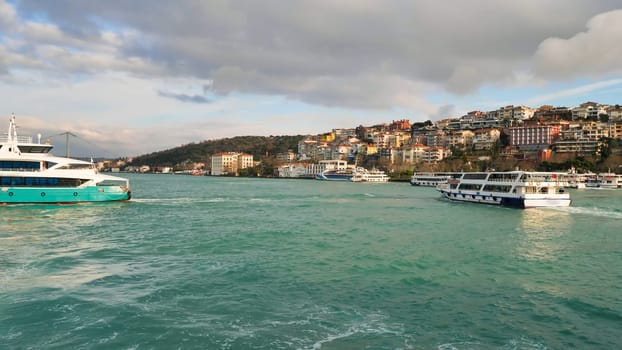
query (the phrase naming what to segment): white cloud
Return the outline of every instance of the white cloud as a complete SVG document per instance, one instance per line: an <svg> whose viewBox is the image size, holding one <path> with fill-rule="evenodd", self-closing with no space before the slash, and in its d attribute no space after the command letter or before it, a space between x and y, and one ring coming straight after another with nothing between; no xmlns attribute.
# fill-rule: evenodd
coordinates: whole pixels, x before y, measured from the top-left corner
<svg viewBox="0 0 622 350"><path fill-rule="evenodd" d="M622 85L622 79L614 79L610 80L602 81L562 90L549 93L532 98L525 102L528 104L536 105L549 102L557 99L572 96L585 96L595 91L614 86Z"/></svg>
<svg viewBox="0 0 622 350"><path fill-rule="evenodd" d="M235 92L282 95L316 104L333 105L342 96L345 105L366 108L402 107L392 96L400 94L404 84L386 84L396 76L412 85L436 86L457 94L473 94L482 86L491 84L511 86L520 82L521 75L539 44L546 38L573 35L582 29L588 18L604 10L610 10L618 5L615 1L557 0L546 1L494 2L485 0L430 2L393 0L382 4L372 1L349 1L336 4L332 1L309 1L285 2L276 1L202 2L180 0L170 4L165 2L136 1L113 6L104 2L77 2L70 5L32 0L19 2L23 12L44 13L62 34L47 40L46 44L89 48L80 55L73 51L51 58L58 60L52 67L82 74L87 68L121 70L144 75L194 76L203 79L214 79L214 92L224 94ZM383 93L367 91L366 96L355 86L368 76L382 82ZM102 22L115 29L107 42L102 32ZM112 52L107 52L96 45L113 47ZM128 59L138 61L133 64L121 64ZM33 23L34 27L47 25Z"/></svg>
<svg viewBox="0 0 622 350"><path fill-rule="evenodd" d="M572 79L578 77L594 77L598 78L612 74L622 74L622 45L622 10L616 10L597 15L587 22L587 31L578 33L567 39L556 37L548 38L540 44L534 58L535 71L538 76L549 79Z"/></svg>
<svg viewBox="0 0 622 350"><path fill-rule="evenodd" d="M0 0L0 30L6 31L10 29L16 25L17 19L16 12L13 6L4 0Z"/></svg>

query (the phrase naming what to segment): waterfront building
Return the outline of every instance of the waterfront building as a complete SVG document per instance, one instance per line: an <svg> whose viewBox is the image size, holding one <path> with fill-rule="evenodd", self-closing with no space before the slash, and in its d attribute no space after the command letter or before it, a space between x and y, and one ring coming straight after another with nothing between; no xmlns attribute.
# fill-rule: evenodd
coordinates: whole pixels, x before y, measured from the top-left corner
<svg viewBox="0 0 622 350"><path fill-rule="evenodd" d="M306 170L306 165L301 163L291 163L277 167L276 172L277 177L289 178L295 178L304 177Z"/></svg>
<svg viewBox="0 0 622 350"><path fill-rule="evenodd" d="M239 170L253 167L253 156L249 154L233 152L221 152L223 153L218 153L212 156L211 166L211 175L219 176L222 175L234 174L237 175Z"/></svg>

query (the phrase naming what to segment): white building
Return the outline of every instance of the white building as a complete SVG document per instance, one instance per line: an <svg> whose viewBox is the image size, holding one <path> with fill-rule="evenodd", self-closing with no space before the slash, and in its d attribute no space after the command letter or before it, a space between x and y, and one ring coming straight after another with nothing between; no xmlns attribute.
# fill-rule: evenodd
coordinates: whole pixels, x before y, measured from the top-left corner
<svg viewBox="0 0 622 350"><path fill-rule="evenodd" d="M222 152L212 156L212 162L211 175L219 176L222 175L233 174L237 175L239 170L253 167L253 156L249 154L233 152Z"/></svg>
<svg viewBox="0 0 622 350"><path fill-rule="evenodd" d="M281 166L277 168L278 176L279 177L289 178L293 178L304 177L306 172L306 165L299 163L294 164L289 164Z"/></svg>
<svg viewBox="0 0 622 350"><path fill-rule="evenodd" d="M500 135L500 131L497 129L481 129L475 131L473 141L473 148L476 150L487 150L491 149L493 144L499 139Z"/></svg>

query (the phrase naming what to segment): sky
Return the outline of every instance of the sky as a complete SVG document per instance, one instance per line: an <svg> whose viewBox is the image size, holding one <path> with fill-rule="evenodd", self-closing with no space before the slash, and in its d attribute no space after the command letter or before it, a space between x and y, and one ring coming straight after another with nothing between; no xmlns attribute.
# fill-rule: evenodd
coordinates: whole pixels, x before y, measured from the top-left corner
<svg viewBox="0 0 622 350"><path fill-rule="evenodd" d="M20 135L41 135L52 138L57 154L64 153L65 137L58 134L69 131L79 136L72 141L73 156L134 156L176 147L187 143L244 135L281 135L318 134L337 128L374 125L404 118L413 122L458 117L472 110L490 111L509 104L536 107L546 104L571 107L587 101L622 105L622 0L532 0L510 1L486 0L294 0L290 1L162 0L0 0L0 115L16 115Z"/></svg>

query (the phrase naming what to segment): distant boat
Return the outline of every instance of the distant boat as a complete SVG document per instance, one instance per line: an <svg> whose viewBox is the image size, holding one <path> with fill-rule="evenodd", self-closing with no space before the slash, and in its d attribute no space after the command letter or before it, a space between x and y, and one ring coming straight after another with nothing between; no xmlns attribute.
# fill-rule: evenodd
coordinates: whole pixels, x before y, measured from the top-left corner
<svg viewBox="0 0 622 350"><path fill-rule="evenodd" d="M337 169L325 170L317 174L315 178L316 180L331 181L350 181L354 175L354 171L349 168L347 169Z"/></svg>
<svg viewBox="0 0 622 350"><path fill-rule="evenodd" d="M607 173L601 173L586 180L585 184L586 188L614 189L621 188L622 186L622 176L614 173L609 172Z"/></svg>
<svg viewBox="0 0 622 350"><path fill-rule="evenodd" d="M565 192L558 173L513 171L511 172L483 172L463 173L459 179L451 179L437 187L443 197L451 201L476 203L521 208L548 207L562 207L569 206L571 202L569 193Z"/></svg>
<svg viewBox="0 0 622 350"><path fill-rule="evenodd" d="M376 169L368 170L364 168L358 167L350 181L354 182L358 182L379 183L385 183L389 181L389 176L383 171Z"/></svg>
<svg viewBox="0 0 622 350"><path fill-rule="evenodd" d="M422 172L420 173L414 173L410 180L410 184L413 186L436 187L442 183L446 183L449 179L454 178L459 178L461 175L461 173L445 172L439 172L441 173L433 172Z"/></svg>
<svg viewBox="0 0 622 350"><path fill-rule="evenodd" d="M586 188L586 182L589 178L597 176L596 174L588 173L578 173L574 167L571 167L567 173L562 174L562 178L566 181L565 182L564 186L568 188L581 189Z"/></svg>
<svg viewBox="0 0 622 350"><path fill-rule="evenodd" d="M0 137L0 204L19 203L65 203L88 202L117 201L129 200L131 196L129 180L114 176L100 174L93 163L64 157L56 157L48 153L54 147L48 143L41 143L39 138L35 144L31 137L17 136L15 120L15 116L11 116L7 135Z"/></svg>

